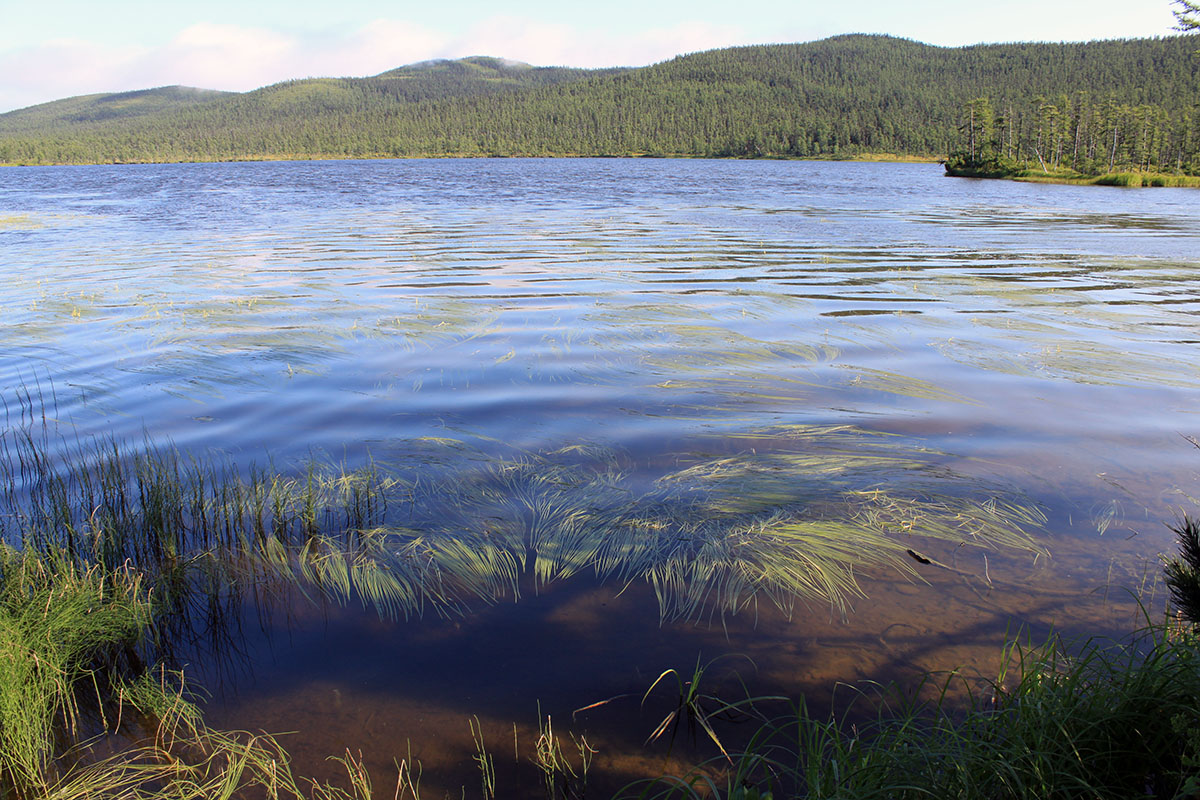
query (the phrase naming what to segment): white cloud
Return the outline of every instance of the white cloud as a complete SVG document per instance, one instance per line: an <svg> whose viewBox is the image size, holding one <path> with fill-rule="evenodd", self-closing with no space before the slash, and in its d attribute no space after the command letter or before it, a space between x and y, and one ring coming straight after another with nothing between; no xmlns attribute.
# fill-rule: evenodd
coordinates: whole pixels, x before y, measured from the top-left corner
<svg viewBox="0 0 1200 800"><path fill-rule="evenodd" d="M740 29L699 22L687 22L664 28L655 28L634 32L603 29L583 29L562 24L552 24L508 16L495 16L478 23L449 46L447 55L458 57L475 54L501 56L540 65L587 67L638 66L668 59L678 54L744 43L744 35Z"/></svg>
<svg viewBox="0 0 1200 800"><path fill-rule="evenodd" d="M186 27L158 47L111 47L80 40L58 40L0 55L0 75L23 76L18 84L0 82L0 111L80 94L123 91L177 84L242 92L287 79L315 76L365 76L425 59L488 55L516 59L539 65L594 67L649 64L683 53L740 43L741 30L696 21L634 32L572 26L510 16L495 16L476 23L463 33L453 36L401 20L377 19L347 34L333 35L287 33L275 30L205 22Z"/></svg>
<svg viewBox="0 0 1200 800"><path fill-rule="evenodd" d="M764 43L750 38L739 28L728 25L719 25L702 22L686 22L667 28L650 30L640 34L631 41L631 53L645 54L639 59L635 54L629 63L637 65L665 60L681 54L745 44L759 44Z"/></svg>
<svg viewBox="0 0 1200 800"><path fill-rule="evenodd" d="M372 75L411 63L435 57L445 48L446 37L424 27L397 20L378 19L369 23L346 38L323 46L314 45L314 58L321 66L320 74L336 76L359 76Z"/></svg>
<svg viewBox="0 0 1200 800"><path fill-rule="evenodd" d="M128 69L146 56L147 50L136 47L105 47L81 40L60 39L46 42L40 45L0 54L0 76L20 76L16 82L0 81L0 110L7 110L69 96L116 91L133 87L126 84Z"/></svg>
<svg viewBox="0 0 1200 800"><path fill-rule="evenodd" d="M131 89L149 85L176 84L243 91L280 79L280 67L297 61L299 44L294 38L272 31L206 23L201 23L184 29L167 44L136 64L129 77Z"/></svg>
<svg viewBox="0 0 1200 800"><path fill-rule="evenodd" d="M573 29L567 25L542 22L507 16L493 16L474 25L465 33L446 43L442 55L446 57L463 57L471 55L484 55L511 59L539 65L562 65L568 62L573 45L577 44Z"/></svg>

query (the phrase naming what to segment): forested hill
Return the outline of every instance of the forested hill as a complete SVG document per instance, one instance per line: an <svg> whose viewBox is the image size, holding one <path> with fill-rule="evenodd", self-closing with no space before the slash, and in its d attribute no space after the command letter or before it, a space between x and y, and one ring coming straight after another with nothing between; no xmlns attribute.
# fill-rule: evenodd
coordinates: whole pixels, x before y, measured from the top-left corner
<svg viewBox="0 0 1200 800"><path fill-rule="evenodd" d="M17 132L21 131L40 132L107 120L129 119L199 106L216 100L237 96L233 93L178 86L165 87L120 93L87 95L55 101L0 115L0 132Z"/></svg>
<svg viewBox="0 0 1200 800"><path fill-rule="evenodd" d="M949 153L959 140L964 110L974 98L987 97L996 109L1055 103L1064 108L1077 101L1158 108L1171 119L1199 126L1200 70L1197 36L1059 44L1013 44L942 48L884 36L847 35L812 43L731 48L689 55L644 68L600 70L537 67L491 58L426 62L359 79L311 79L291 81L242 94L171 88L63 100L0 115L0 163L57 163L203 160L252 158L459 155L566 155L845 156L872 151L935 157Z"/></svg>

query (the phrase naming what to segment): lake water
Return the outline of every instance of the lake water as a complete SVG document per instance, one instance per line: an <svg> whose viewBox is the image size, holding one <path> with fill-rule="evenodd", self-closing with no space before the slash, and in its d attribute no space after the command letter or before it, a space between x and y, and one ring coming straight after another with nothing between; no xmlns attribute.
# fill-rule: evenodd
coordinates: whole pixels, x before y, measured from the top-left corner
<svg viewBox="0 0 1200 800"><path fill-rule="evenodd" d="M903 677L925 669L992 669L1005 636L1018 629L1089 631L1127 628L1134 599L1161 610L1158 554L1173 547L1168 524L1196 505L1200 454L1187 437L1200 434L1200 194L1187 190L1056 186L944 178L938 165L566 159L274 163L16 168L0 171L0 387L13 424L25 394L37 394L72 435L172 446L199 458L300 470L305 462L382 466L408 487L401 522L432 537L515 529L536 541L545 519L630 507L668 532L683 517L712 544L836 521L885 520L884 532L935 563L856 568L861 590L844 612L811 595L794 605L776 585L722 600L720 583L689 589L589 572L590 563L522 582L519 600L469 602L469 612L381 620L373 611L297 602L246 633L221 669L203 661L188 668L211 691L211 723L286 732L301 772L322 773L324 756L360 749L385 781L394 758L421 758L430 796L476 786L468 721L474 714L498 750L536 737L539 710L597 744L595 768L612 784L662 767L663 746L640 746L659 718L640 696L660 672L720 656L758 691L827 697L834 681ZM921 519L962 524L962 537L921 538ZM991 542L981 527L998 513L1014 541ZM626 697L573 716L570 711L622 694ZM829 545L867 552L870 541Z"/></svg>

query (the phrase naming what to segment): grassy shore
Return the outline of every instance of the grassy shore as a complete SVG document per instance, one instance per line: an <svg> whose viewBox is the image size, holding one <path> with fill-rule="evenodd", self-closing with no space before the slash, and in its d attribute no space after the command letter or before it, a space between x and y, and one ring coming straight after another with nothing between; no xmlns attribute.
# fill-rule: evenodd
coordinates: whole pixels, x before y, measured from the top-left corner
<svg viewBox="0 0 1200 800"><path fill-rule="evenodd" d="M1044 170L1032 168L989 168L953 167L947 163L946 174L952 177L1003 179L1027 182L1061 184L1110 186L1135 188L1148 187L1200 188L1200 176L1135 171L1107 173L1099 175L1089 175L1067 170Z"/></svg>
<svg viewBox="0 0 1200 800"><path fill-rule="evenodd" d="M821 719L809 716L802 699L790 713L762 724L746 749L698 766L689 774L651 780L629 787L624 798L864 798L1057 799L1191 798L1200 796L1200 640L1194 630L1165 623L1152 625L1122 641L1089 641L1075 647L1053 641L1037 649L1011 645L1005 653L1009 667L984 692L975 692L967 709L943 702L958 677L924 679L941 690L936 701L919 702L901 687L875 687L859 693L855 704L868 703L877 709L873 722L852 722L845 704L839 715Z"/></svg>
<svg viewBox="0 0 1200 800"><path fill-rule="evenodd" d="M931 164L938 163L945 160L936 156L880 152L876 153L860 153L845 157L821 158L812 160L829 160L874 163L912 163Z"/></svg>

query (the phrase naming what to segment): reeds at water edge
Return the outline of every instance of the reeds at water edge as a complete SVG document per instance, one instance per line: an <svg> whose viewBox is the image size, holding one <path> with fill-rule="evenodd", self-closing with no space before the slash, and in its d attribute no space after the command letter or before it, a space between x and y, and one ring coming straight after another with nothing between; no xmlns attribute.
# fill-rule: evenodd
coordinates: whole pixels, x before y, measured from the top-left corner
<svg viewBox="0 0 1200 800"><path fill-rule="evenodd" d="M748 448L725 456L699 456L644 488L630 480L615 454L579 447L508 457L470 457L406 470L369 463L356 469L310 463L293 472L190 457L170 448L53 439L28 424L0 433L0 536L12 546L37 553L61 553L78 565L137 569L155 589L158 602L186 607L202 596L251 595L288 584L341 603L355 596L389 616L466 613L475 603L489 603L584 573L621 585L643 580L654 588L664 620L736 612L762 600L790 609L796 602L830 604L844 616L860 591L859 573L888 571L919 580L910 552L916 546L1044 552L1032 535L1045 521L1037 507L936 467L936 456L888 437L846 426L773 429L759 435L772 449Z"/></svg>
<svg viewBox="0 0 1200 800"><path fill-rule="evenodd" d="M790 610L797 604L822 604L848 614L862 571L890 571L918 580L910 551L915 542L1042 553L1032 534L1043 520L1036 508L991 493L979 498L977 483L957 483L929 454L888 437L845 426L773 429L723 455L698 455L647 485L631 479L619 455L587 445L502 457L473 454L404 466L307 464L285 470L190 456L168 447L59 436L47 415L22 408L19 422L0 434L0 570L7 695L0 697L4 757L0 782L14 798L87 796L100 782L128 797L233 796L248 781L282 797L335 789L300 786L284 768L285 756L272 739L205 730L176 681L146 679L178 662L178 651L208 642L214 658L230 647L240 616L306 595L315 602L364 602L386 617L468 614L473 607L540 591L550 583L584 575L620 587L639 580L652 586L663 621L737 613L765 601ZM127 737L130 745L112 760L90 755L86 742L94 732ZM355 796L370 795L360 763L348 755L344 761ZM410 768L405 789L419 794Z"/></svg>

